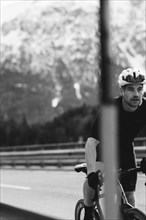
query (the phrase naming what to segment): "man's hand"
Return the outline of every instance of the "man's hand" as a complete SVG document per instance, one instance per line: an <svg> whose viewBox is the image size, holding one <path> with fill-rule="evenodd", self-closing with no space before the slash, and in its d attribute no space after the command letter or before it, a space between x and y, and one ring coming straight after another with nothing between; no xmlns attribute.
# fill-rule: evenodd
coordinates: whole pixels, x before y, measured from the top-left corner
<svg viewBox="0 0 146 220"><path fill-rule="evenodd" d="M87 176L88 180L88 182L89 186L95 190L97 189L97 185L102 185L103 181L102 175L101 171L96 171L98 172L92 172Z"/></svg>

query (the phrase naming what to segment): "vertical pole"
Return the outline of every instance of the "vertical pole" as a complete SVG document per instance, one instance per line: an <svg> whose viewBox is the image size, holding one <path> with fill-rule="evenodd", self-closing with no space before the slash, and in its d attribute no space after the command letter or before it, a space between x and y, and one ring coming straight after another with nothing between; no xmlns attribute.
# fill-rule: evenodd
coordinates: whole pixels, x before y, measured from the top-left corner
<svg viewBox="0 0 146 220"><path fill-rule="evenodd" d="M117 110L112 102L113 96L111 70L110 56L109 25L109 4L110 0L100 0L100 14L101 42L101 84L102 88L101 107L102 111L101 112L101 143L103 151L103 155L105 170L105 219L110 220L115 220L119 219L118 216L118 208L115 201L116 187L116 175L115 171L117 167L117 155L116 151L117 145L117 138L116 140L117 134Z"/></svg>

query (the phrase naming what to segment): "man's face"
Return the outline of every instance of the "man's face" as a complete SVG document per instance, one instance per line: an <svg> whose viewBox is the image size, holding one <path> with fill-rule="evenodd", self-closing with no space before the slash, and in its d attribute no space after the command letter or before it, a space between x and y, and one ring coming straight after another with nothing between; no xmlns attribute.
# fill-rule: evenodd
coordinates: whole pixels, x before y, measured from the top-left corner
<svg viewBox="0 0 146 220"><path fill-rule="evenodd" d="M139 106L142 101L143 93L144 95L143 85L141 84L130 84L126 85L123 89L122 87L122 92L124 101L129 107L134 108L138 106Z"/></svg>

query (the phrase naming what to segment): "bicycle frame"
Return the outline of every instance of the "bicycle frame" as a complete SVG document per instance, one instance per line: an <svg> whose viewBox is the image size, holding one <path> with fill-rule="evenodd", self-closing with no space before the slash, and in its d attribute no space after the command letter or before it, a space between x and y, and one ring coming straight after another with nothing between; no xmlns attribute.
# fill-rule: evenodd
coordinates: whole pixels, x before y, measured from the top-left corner
<svg viewBox="0 0 146 220"><path fill-rule="evenodd" d="M100 199L104 198L105 197L105 193L100 193L101 189L101 186L100 188L98 185L97 190L95 197L96 199L93 204L94 208L96 211L97 212L98 212L101 219L102 220L103 219L104 220L104 216L103 211L100 204Z"/></svg>
<svg viewBox="0 0 146 220"><path fill-rule="evenodd" d="M119 208L120 206L119 213L120 217L118 218L123 219L122 217L126 212L128 209L133 208L135 208L130 204L129 204L125 193L121 184L118 178L117 183L117 199L119 199ZM97 191L95 197L96 199L93 204L94 208L94 210L95 210L99 213L101 220L104 220L105 219L103 211L100 204L100 199L105 198L105 193L100 193L101 189L102 191L101 187L97 186Z"/></svg>
<svg viewBox="0 0 146 220"><path fill-rule="evenodd" d="M129 204L126 196L122 186L118 178L117 181L117 196L116 194L118 200L120 197L119 204L119 213L120 217L118 217L122 220L127 220L127 214L132 214L134 213L142 216L142 218L137 218L140 219L146 219L146 217L144 213L143 213L139 210L135 208L131 205ZM101 193L102 188L103 190L103 186L99 186L98 184L95 196L93 201L94 211L95 212L97 212L100 217L97 219L104 220L105 220L104 214L102 208L100 204L100 200L105 197L105 193L103 192ZM84 164L78 165L77 165L75 169L77 173L81 171L87 174L87 170L85 162ZM122 172L122 176L123 175L130 173L131 171L138 172L142 170L139 168L133 168L126 171ZM120 174L121 176L121 173Z"/></svg>

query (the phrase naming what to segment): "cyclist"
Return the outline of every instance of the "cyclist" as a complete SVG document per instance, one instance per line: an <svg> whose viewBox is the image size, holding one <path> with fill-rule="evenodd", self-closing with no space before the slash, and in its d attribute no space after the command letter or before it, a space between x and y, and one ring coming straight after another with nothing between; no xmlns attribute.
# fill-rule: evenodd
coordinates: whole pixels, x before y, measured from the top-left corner
<svg viewBox="0 0 146 220"><path fill-rule="evenodd" d="M122 71L119 77L118 81L121 92L120 96L114 99L115 104L117 105L118 110L119 140L118 159L119 167L123 170L130 168L136 167L136 160L134 150L133 141L136 136L141 129L146 125L146 100L144 97L144 84L146 84L146 77L144 73L137 69L128 68ZM93 199L95 194L95 188L96 190L98 180L95 172L98 170L103 171L104 165L102 159L100 155L101 149L100 150L99 119L99 113L93 124L88 138L85 147L85 157L87 165L87 179L85 180L83 189L85 210L85 215L84 220L92 220ZM121 180L121 182L129 203L134 206L135 204L135 200L134 193L136 185L137 177L136 173L135 173Z"/></svg>

